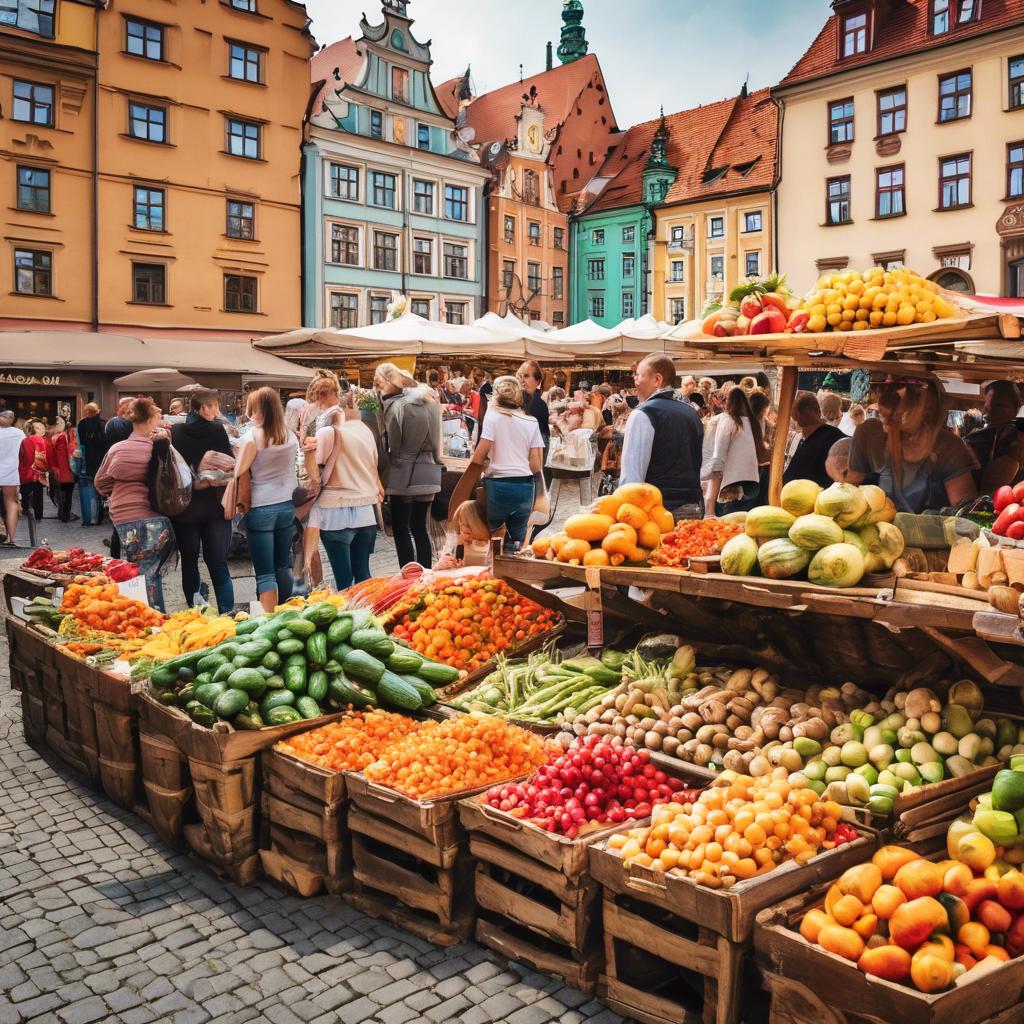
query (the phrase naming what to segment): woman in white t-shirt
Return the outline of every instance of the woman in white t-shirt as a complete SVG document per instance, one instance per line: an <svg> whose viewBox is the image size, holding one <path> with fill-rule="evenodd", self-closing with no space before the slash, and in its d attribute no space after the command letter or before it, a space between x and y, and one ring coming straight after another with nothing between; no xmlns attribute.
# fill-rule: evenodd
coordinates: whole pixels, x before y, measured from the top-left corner
<svg viewBox="0 0 1024 1024"><path fill-rule="evenodd" d="M525 541L529 519L535 500L535 481L542 470L544 446L537 420L523 411L523 391L515 377L503 376L494 381L492 397L472 462L482 466L490 459L484 476L488 525L492 532L505 525L510 549L515 551Z"/></svg>
<svg viewBox="0 0 1024 1024"><path fill-rule="evenodd" d="M19 469L19 457L22 443L25 438L25 433L14 425L16 416L12 409L0 411L0 490L2 490L4 523L6 531L5 543L9 546L15 546L15 539L20 510L19 491L20 484Z"/></svg>

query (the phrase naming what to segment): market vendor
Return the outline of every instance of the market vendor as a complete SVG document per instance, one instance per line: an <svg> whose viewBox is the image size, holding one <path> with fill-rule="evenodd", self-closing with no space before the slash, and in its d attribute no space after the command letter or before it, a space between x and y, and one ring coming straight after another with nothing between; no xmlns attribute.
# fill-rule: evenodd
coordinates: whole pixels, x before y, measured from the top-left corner
<svg viewBox="0 0 1024 1024"><path fill-rule="evenodd" d="M945 426L945 407L941 390L934 379L901 377L889 379L881 386L877 402L886 444L879 446L875 421L867 420L854 434L847 479L852 484L863 484L873 470L878 469L878 484L893 501L898 511L916 513L961 505L979 494L974 476L978 464L970 448Z"/></svg>
<svg viewBox="0 0 1024 1024"><path fill-rule="evenodd" d="M984 417L986 425L965 435L964 440L973 453L979 464L974 476L980 493L993 494L1000 486L1012 484L1019 477L1024 459L1024 439L1016 419L1021 406L1021 396L1016 384L1010 379L990 381L984 388Z"/></svg>
<svg viewBox="0 0 1024 1024"><path fill-rule="evenodd" d="M679 518L702 518L703 502L700 484L700 473L704 429L698 414L690 403L676 399L674 388L676 373L672 359L653 352L640 361L635 372L636 389L640 402L626 424L622 450L620 484L647 482L657 486L662 493L665 506Z"/></svg>

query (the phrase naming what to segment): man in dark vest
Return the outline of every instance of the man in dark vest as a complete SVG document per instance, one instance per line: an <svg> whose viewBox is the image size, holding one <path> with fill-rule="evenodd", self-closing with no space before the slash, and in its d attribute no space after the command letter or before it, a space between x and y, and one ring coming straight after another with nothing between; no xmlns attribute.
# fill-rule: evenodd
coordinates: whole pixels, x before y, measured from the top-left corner
<svg viewBox="0 0 1024 1024"><path fill-rule="evenodd" d="M672 360L665 355L649 354L637 365L635 382L640 404L631 414L626 425L621 462L620 484L646 482L658 487L662 493L664 505L679 518L700 518L703 514L703 501L700 483L703 431L699 415L690 403L676 399L674 388L677 374Z"/></svg>

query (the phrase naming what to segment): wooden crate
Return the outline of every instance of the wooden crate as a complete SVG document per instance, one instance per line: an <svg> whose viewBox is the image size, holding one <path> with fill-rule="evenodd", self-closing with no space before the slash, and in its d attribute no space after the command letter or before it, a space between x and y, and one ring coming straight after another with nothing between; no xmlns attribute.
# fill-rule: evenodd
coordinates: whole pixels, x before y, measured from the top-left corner
<svg viewBox="0 0 1024 1024"><path fill-rule="evenodd" d="M1024 958L1010 961L990 970L969 972L949 990L927 995L910 986L863 975L855 964L806 941L797 930L805 911L822 904L828 885L821 885L759 913L753 939L758 959L765 967L765 978L772 995L771 1024L876 1024L880 1021L919 1024L1018 1024L1024 1017L1021 1001L1024 990Z"/></svg>
<svg viewBox="0 0 1024 1024"><path fill-rule="evenodd" d="M757 991L758 984L744 984L744 974L752 965L746 955L750 948L755 917L759 911L863 861L877 845L876 833L862 833L860 838L801 865L790 862L763 876L742 881L727 890L711 890L682 876L622 865L621 856L601 842L589 847L591 873L603 886L603 919L606 965L598 984L598 994L616 1011L637 1020L659 1024L739 1024L743 1001Z"/></svg>
<svg viewBox="0 0 1024 1024"><path fill-rule="evenodd" d="M190 807L193 792L187 758L169 737L150 731L140 723L139 734L140 762L140 774L145 802L154 828L167 843L177 848L184 847L184 827L190 811L195 814L194 808Z"/></svg>
<svg viewBox="0 0 1024 1024"><path fill-rule="evenodd" d="M312 896L324 889L336 895L351 888L351 843L347 818L348 805L345 775L305 761L284 750L273 748L261 753L263 789L261 806L260 855L265 873L283 886L304 896Z"/></svg>

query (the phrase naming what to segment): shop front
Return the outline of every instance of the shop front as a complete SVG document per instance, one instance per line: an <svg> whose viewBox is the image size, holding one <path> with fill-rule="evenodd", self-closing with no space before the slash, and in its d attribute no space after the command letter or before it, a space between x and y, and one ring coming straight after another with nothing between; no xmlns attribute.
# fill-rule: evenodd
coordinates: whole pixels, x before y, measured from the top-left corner
<svg viewBox="0 0 1024 1024"><path fill-rule="evenodd" d="M85 404L91 401L100 401L104 385L109 383L110 376L98 373L63 372L52 369L48 371L36 368L0 367L0 410L14 410L17 421L38 418L51 425L57 415L77 422Z"/></svg>

